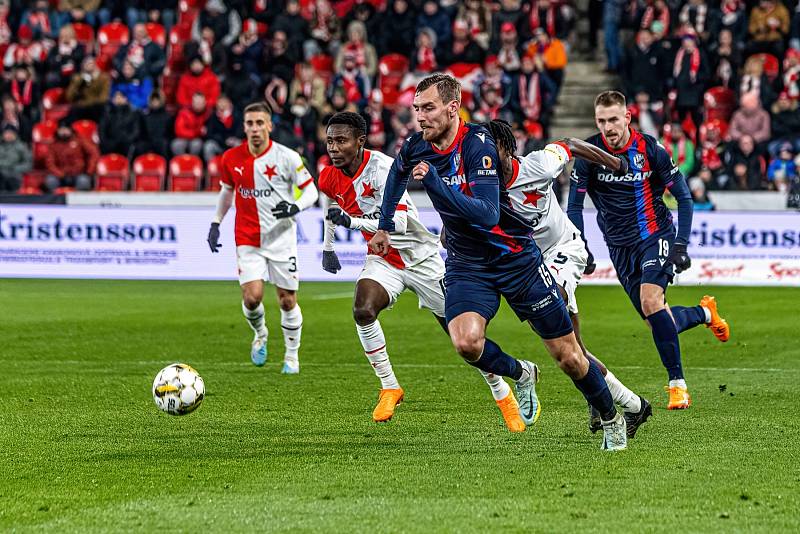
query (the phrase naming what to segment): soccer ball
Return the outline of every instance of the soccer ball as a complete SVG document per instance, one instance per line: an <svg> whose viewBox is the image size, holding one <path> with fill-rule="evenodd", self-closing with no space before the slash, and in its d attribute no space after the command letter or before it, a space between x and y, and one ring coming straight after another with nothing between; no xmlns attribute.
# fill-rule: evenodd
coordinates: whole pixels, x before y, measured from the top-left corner
<svg viewBox="0 0 800 534"><path fill-rule="evenodd" d="M205 388L204 381L200 376L197 371L187 364L175 363L164 368L158 373L153 383L152 394L155 402L159 409L171 415L185 415L192 412L201 404L205 394Z"/></svg>

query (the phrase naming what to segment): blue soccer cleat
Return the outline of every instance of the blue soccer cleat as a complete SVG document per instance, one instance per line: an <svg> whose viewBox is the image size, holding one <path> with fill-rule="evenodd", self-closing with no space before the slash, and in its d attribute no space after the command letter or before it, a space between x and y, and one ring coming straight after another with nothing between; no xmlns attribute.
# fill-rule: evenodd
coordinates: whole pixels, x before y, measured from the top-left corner
<svg viewBox="0 0 800 534"><path fill-rule="evenodd" d="M267 358L267 337L262 337L256 336L251 345L251 360L253 364L259 367L265 365Z"/></svg>
<svg viewBox="0 0 800 534"><path fill-rule="evenodd" d="M538 419L541 412L541 406L535 389L535 385L539 379L539 370L537 364L524 360L519 360L523 368L523 375L515 384L516 397L519 405L520 416L526 426L532 426Z"/></svg>
<svg viewBox="0 0 800 534"><path fill-rule="evenodd" d="M284 363L281 372L283 374L299 374L300 370L298 362L294 362L284 361Z"/></svg>

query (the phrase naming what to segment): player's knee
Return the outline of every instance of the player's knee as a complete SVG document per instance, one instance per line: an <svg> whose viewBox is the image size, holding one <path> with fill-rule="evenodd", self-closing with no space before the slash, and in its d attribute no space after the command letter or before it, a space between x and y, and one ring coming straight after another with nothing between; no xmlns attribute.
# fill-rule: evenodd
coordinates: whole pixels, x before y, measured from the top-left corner
<svg viewBox="0 0 800 534"><path fill-rule="evenodd" d="M460 356L469 362L474 362L478 360L483 352L484 344L484 337L474 334L467 334L454 337L452 338L453 344Z"/></svg>
<svg viewBox="0 0 800 534"><path fill-rule="evenodd" d="M558 362L559 368L566 374L571 377L579 377L584 366L583 363L584 357L579 351L573 350L568 350L559 357Z"/></svg>
<svg viewBox="0 0 800 534"><path fill-rule="evenodd" d="M257 293L252 293L248 292L243 295L243 301L246 308L253 310L257 308L260 304L262 300L261 295L255 294Z"/></svg>
<svg viewBox="0 0 800 534"><path fill-rule="evenodd" d="M296 305L296 298L292 295L281 295L279 298L279 305L281 309L285 311L289 311L293 309Z"/></svg>
<svg viewBox="0 0 800 534"><path fill-rule="evenodd" d="M378 312L375 307L367 303L353 305L353 316L356 323L361 326L365 326L373 323L377 320Z"/></svg>
<svg viewBox="0 0 800 534"><path fill-rule="evenodd" d="M642 298L641 302L641 306L642 312L645 317L649 316L659 311L664 308L663 297L659 298L654 296L647 296Z"/></svg>

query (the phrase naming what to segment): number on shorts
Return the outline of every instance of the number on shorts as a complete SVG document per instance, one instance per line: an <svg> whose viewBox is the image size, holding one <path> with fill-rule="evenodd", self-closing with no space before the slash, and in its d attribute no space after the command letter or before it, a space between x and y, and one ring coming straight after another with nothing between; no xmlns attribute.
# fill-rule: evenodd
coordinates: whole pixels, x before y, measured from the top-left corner
<svg viewBox="0 0 800 534"><path fill-rule="evenodd" d="M660 256L665 257L669 255L669 244L668 240L664 239L659 239L659 254Z"/></svg>
<svg viewBox="0 0 800 534"><path fill-rule="evenodd" d="M568 260L568 259L565 254L559 252L556 257L556 258L552 260L554 264L555 263L561 265L565 264Z"/></svg>
<svg viewBox="0 0 800 534"><path fill-rule="evenodd" d="M289 257L289 261L291 264L290 268L287 271L292 273L297 272L297 268L296 257L292 256L293 257Z"/></svg>
<svg viewBox="0 0 800 534"><path fill-rule="evenodd" d="M539 269L540 275L547 286L552 286L553 282L551 274L547 266L542 264Z"/></svg>

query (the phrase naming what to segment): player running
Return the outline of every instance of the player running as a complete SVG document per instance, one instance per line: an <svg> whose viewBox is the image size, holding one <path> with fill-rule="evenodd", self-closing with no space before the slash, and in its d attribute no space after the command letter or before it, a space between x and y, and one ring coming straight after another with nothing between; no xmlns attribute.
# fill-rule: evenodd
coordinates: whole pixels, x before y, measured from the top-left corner
<svg viewBox="0 0 800 534"><path fill-rule="evenodd" d="M606 242L618 277L637 311L650 326L655 344L669 377L669 400L667 408L672 410L689 408L691 401L683 373L678 333L704 323L721 342L729 339L729 325L719 316L714 296L704 296L699 306L687 307L679 306L669 307L666 302L666 287L673 279L673 271L679 273L692 266L687 252L693 212L692 200L685 179L662 146L653 138L630 128L630 115L623 95L615 90L600 93L595 101L595 121L600 132L586 141L602 150L626 159L630 170L623 176L618 176L600 165L578 160L573 168L568 209L570 219L583 234L583 204L587 191L598 211L597 220ZM661 198L667 188L678 201L678 228L676 233L671 214ZM594 263L590 254L589 264Z"/></svg>
<svg viewBox="0 0 800 534"><path fill-rule="evenodd" d="M275 285L281 312L281 323L285 344L285 353L282 374L299 374L298 353L301 339L302 317L296 294L299 284L297 261L297 245L295 215L316 203L318 193L311 176L298 153L270 139L272 110L265 102L249 104L244 111L244 127L246 142L225 152L222 158L221 173L221 185L216 212L208 234L208 244L214 254L221 248L219 226L231 206L235 194L236 204L235 237L239 277L243 298L243 312L255 335L251 348L251 360L258 367L266 363L268 334L262 301L265 279ZM300 197L294 200L294 186L303 191Z"/></svg>
<svg viewBox="0 0 800 534"><path fill-rule="evenodd" d="M618 176L627 173L627 162L619 157L613 156L581 140L568 138L548 144L543 150L534 151L520 158L514 157L516 142L510 124L501 120L492 120L488 126L497 146L504 180L513 208L531 222L534 228L533 237L542 254L544 264L548 266L566 303L577 341L586 357L595 361L600 368L615 402L622 406L627 425L627 436L633 438L639 426L652 414L652 408L647 400L631 391L586 348L580 335L578 308L575 292L587 265L588 255L579 231L575 228L559 205L551 185L562 173L573 156L613 169ZM589 428L593 433L601 429L600 414L589 404L590 412Z"/></svg>
<svg viewBox="0 0 800 534"><path fill-rule="evenodd" d="M518 360L503 352L496 343L485 337L486 326L498 310L502 294L520 319L528 322L541 338L561 369L572 378L576 386L601 413L604 432L603 449L620 450L627 446L625 420L616 408L598 365L584 357L575 337L564 302L530 235L532 226L511 208L507 192L500 185L497 169L498 156L494 141L484 126L462 122L458 115L461 103L460 84L453 76L436 73L422 80L417 87L413 105L421 131L409 137L403 145L387 178L378 231L369 244L381 256L389 253L395 212L411 175L421 180L446 229L445 241L448 253L445 278L446 318L451 339L458 353L470 364L488 373L509 377L514 380L522 418L528 424L534 422L536 406L530 393L538 375L532 364Z"/></svg>
<svg viewBox="0 0 800 534"><path fill-rule="evenodd" d="M373 412L373 421L384 422L391 419L398 404L403 400L404 392L393 371L378 315L384 310L391 307L406 288L418 295L420 307L430 310L446 332L445 307L443 284L445 265L439 254L437 237L420 222L417 210L406 192L402 197L393 218L395 227L389 252L383 256L369 253L355 287L353 314L358 334L366 356L381 382L379 401ZM365 150L367 126L363 117L357 113L343 112L334 115L328 122L326 144L333 166L324 168L319 179L319 190L338 205L327 210L322 261L323 269L334 274L342 268L333 247L336 225L361 231L368 241L378 229L378 220L387 176L394 159L380 152ZM517 402L507 383L500 377L484 373L509 430L516 432L524 431L526 427L520 416Z"/></svg>

